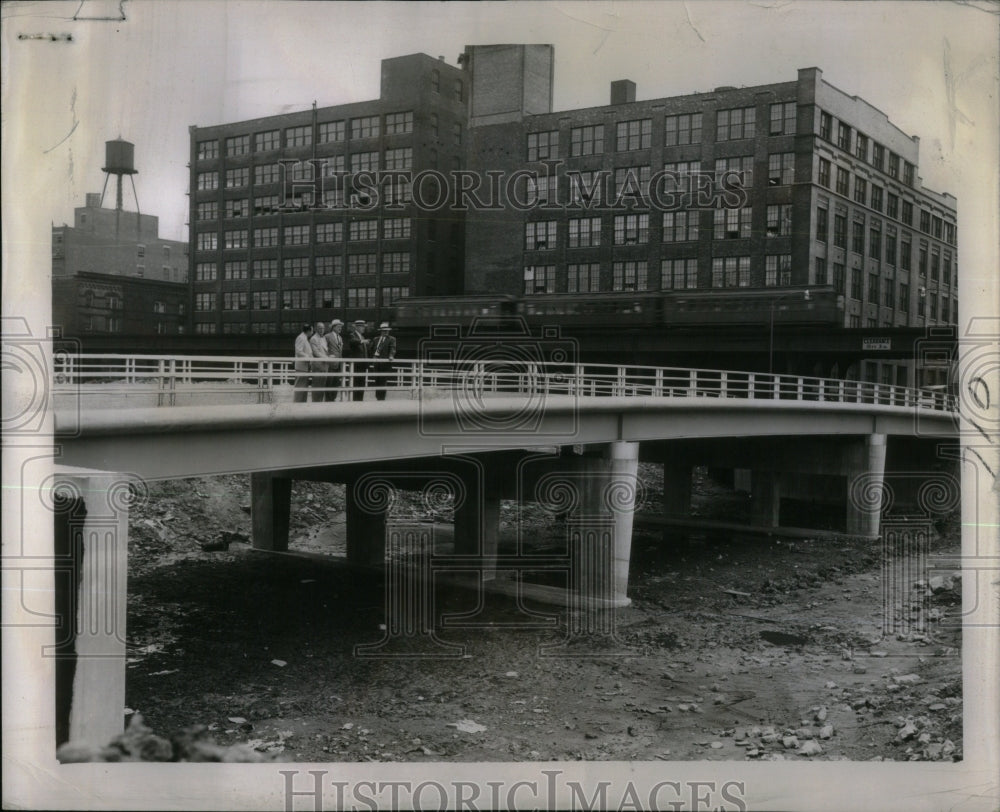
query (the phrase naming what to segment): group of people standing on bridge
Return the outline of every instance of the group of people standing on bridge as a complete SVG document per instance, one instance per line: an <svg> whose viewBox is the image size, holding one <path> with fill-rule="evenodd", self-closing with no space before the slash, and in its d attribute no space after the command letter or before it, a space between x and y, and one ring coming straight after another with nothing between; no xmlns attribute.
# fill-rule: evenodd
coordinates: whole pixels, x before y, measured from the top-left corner
<svg viewBox="0 0 1000 812"><path fill-rule="evenodd" d="M396 339L390 334L391 328L388 322L381 322L377 336L366 337L367 322L360 318L347 326L339 319L333 319L328 329L326 323L304 324L295 342L295 381L294 402L305 402L310 399L314 402L333 402L339 400L363 401L369 380L375 388L376 400L386 400L386 386L391 384L392 362L396 354ZM338 362L338 358L352 363L348 365Z"/></svg>

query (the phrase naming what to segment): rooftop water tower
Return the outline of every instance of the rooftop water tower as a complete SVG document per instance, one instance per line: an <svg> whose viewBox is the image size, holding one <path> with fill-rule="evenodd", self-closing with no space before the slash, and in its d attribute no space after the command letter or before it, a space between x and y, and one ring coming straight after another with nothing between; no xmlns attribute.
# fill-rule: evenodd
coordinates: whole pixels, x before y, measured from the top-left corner
<svg viewBox="0 0 1000 812"><path fill-rule="evenodd" d="M117 179L116 212L116 233L117 235L120 218L120 214L123 208L122 177L128 175L132 184L133 194L136 203L137 217L137 229L139 224L139 207L133 176L138 173L134 166L134 144L119 138L119 139L106 142L106 155L105 166L101 170L107 175L101 195L101 203L102 205L108 181L111 175L115 175Z"/></svg>

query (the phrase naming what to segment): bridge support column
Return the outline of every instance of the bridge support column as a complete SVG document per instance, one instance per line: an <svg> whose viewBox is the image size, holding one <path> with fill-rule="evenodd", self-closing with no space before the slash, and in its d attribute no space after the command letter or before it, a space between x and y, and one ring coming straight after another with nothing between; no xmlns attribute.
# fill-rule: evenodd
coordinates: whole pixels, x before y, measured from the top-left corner
<svg viewBox="0 0 1000 812"><path fill-rule="evenodd" d="M291 492L291 478L277 477L267 472L251 473L251 497L252 545L255 549L282 552L288 550Z"/></svg>
<svg viewBox="0 0 1000 812"><path fill-rule="evenodd" d="M346 501L346 536L347 558L349 563L362 566L383 566L385 559L387 500L382 500L379 494L372 493L364 494L359 492L359 481L348 482L345 489Z"/></svg>
<svg viewBox="0 0 1000 812"><path fill-rule="evenodd" d="M131 500L128 482L113 473L58 466L53 497L54 529L56 644L43 650L43 656L55 657L56 689L56 745L72 740L102 747L124 730L126 659L125 631L126 622L128 511Z"/></svg>
<svg viewBox="0 0 1000 812"><path fill-rule="evenodd" d="M664 513L669 516L686 516L690 514L691 502L691 496L692 466L687 458L671 457L663 462L663 495Z"/></svg>
<svg viewBox="0 0 1000 812"><path fill-rule="evenodd" d="M483 581L495 580L500 523L500 485L495 475L483 466L474 474L463 477L466 498L455 508L454 525L455 553L482 557L483 561L481 572Z"/></svg>
<svg viewBox="0 0 1000 812"><path fill-rule="evenodd" d="M886 435L876 433L868 436L860 443L856 443L848 452L847 501L847 533L872 538L879 537L886 450Z"/></svg>
<svg viewBox="0 0 1000 812"><path fill-rule="evenodd" d="M763 527L778 527L780 519L780 502L781 494L779 473L775 471L768 471L754 470L751 475L751 492L752 496L751 515L751 521L752 525Z"/></svg>

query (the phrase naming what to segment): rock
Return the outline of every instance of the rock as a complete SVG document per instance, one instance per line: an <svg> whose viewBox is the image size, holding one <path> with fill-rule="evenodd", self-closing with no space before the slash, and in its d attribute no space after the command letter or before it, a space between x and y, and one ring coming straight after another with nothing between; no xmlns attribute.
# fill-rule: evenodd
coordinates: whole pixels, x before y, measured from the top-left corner
<svg viewBox="0 0 1000 812"><path fill-rule="evenodd" d="M929 708L930 711L937 711L944 710L947 706L943 703L938 702L930 705Z"/></svg>
<svg viewBox="0 0 1000 812"><path fill-rule="evenodd" d="M828 711L826 707L822 706L815 714L814 718L818 722L823 722L827 719Z"/></svg>
<svg viewBox="0 0 1000 812"><path fill-rule="evenodd" d="M869 652L869 656L877 658L884 658L888 656L888 652L881 650L873 650Z"/></svg>
<svg viewBox="0 0 1000 812"><path fill-rule="evenodd" d="M84 763L102 761L101 754L101 748L97 748L85 742L81 742L69 741L62 744L58 749L56 755L58 760L61 764L76 763Z"/></svg>
<svg viewBox="0 0 1000 812"><path fill-rule="evenodd" d="M928 581L928 587L934 595L943 592L951 590L953 587L953 579L949 576L938 575L936 576L932 576Z"/></svg>
<svg viewBox="0 0 1000 812"><path fill-rule="evenodd" d="M713 741L710 745L712 749L722 749L723 745L723 743L718 741Z"/></svg>
<svg viewBox="0 0 1000 812"><path fill-rule="evenodd" d="M447 726L453 727L462 732L471 733L479 733L485 731L486 727L468 719L464 719L453 723L447 723Z"/></svg>
<svg viewBox="0 0 1000 812"><path fill-rule="evenodd" d="M838 686L836 682L832 681L827 681L825 684L825 688L828 689L834 689L838 688Z"/></svg>
<svg viewBox="0 0 1000 812"><path fill-rule="evenodd" d="M928 745L926 752L928 759L937 760L942 757L943 749L943 743L933 743Z"/></svg>
<svg viewBox="0 0 1000 812"><path fill-rule="evenodd" d="M855 663L851 671L856 674L863 674L867 673L867 669L865 666Z"/></svg>
<svg viewBox="0 0 1000 812"><path fill-rule="evenodd" d="M796 736L786 736L782 738L782 744L784 748L789 749L795 748L799 746L799 742Z"/></svg>
<svg viewBox="0 0 1000 812"><path fill-rule="evenodd" d="M901 742L910 740L917 734L917 730L911 722L907 722L898 732L896 736L896 740Z"/></svg>
<svg viewBox="0 0 1000 812"><path fill-rule="evenodd" d="M946 739L942 745L942 755L946 757L951 755L956 751L956 747L950 739Z"/></svg>
<svg viewBox="0 0 1000 812"><path fill-rule="evenodd" d="M812 756L821 754L823 752L819 743L814 740L810 740L802 744L803 745L795 752L799 755L811 757Z"/></svg>
<svg viewBox="0 0 1000 812"><path fill-rule="evenodd" d="M893 678L896 683L903 684L915 684L921 682L922 678L916 674L912 673L910 674L893 676Z"/></svg>
<svg viewBox="0 0 1000 812"><path fill-rule="evenodd" d="M832 738L834 731L834 726L828 723L823 726L820 730L818 734L819 738L824 740Z"/></svg>
<svg viewBox="0 0 1000 812"><path fill-rule="evenodd" d="M759 757L761 751L755 747L746 751L746 757L750 758L754 758Z"/></svg>
<svg viewBox="0 0 1000 812"><path fill-rule="evenodd" d="M801 727L794 732L795 736L800 739L810 739L814 737L814 735L811 729L806 727Z"/></svg>
<svg viewBox="0 0 1000 812"><path fill-rule="evenodd" d="M922 732L917 739L918 743L925 745L930 743L931 739L931 735L926 732Z"/></svg>
<svg viewBox="0 0 1000 812"><path fill-rule="evenodd" d="M240 504L240 509L247 514L251 514L252 510L252 507L250 503Z"/></svg>

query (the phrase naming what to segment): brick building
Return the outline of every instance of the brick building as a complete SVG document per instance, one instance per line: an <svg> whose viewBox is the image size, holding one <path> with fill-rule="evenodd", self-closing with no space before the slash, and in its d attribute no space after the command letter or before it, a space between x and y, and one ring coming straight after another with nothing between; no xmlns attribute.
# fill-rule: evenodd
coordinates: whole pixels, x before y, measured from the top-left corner
<svg viewBox="0 0 1000 812"><path fill-rule="evenodd" d="M53 324L61 328L62 336L81 338L86 349L88 337L120 335L128 337L174 335L184 334L187 320L188 285L168 281L82 271L74 275L53 278Z"/></svg>
<svg viewBox="0 0 1000 812"><path fill-rule="evenodd" d="M537 102L551 96L536 71L530 82L515 71L510 80L536 101L532 115L490 116L510 104L496 89L496 73L507 55L470 47L464 62L480 67L471 80L472 107L467 156L468 166L479 174L535 175L498 188L501 206L467 214L465 290L524 294L640 290L675 291L741 289L773 291L775 301L805 295L805 289L831 287L844 298L843 327L879 328L957 323L956 198L923 188L918 172L919 139L897 129L881 111L825 82L818 68L801 69L795 81L746 88L720 87L711 92L636 102L634 84L626 79L611 83L609 105L568 111L539 110ZM876 363L857 374L886 382L914 382L905 365ZM485 94L499 103L491 110L479 103L479 75L489 76Z"/></svg>
<svg viewBox="0 0 1000 812"><path fill-rule="evenodd" d="M462 289L463 221L444 211L416 211L410 185L401 176L366 184L357 173L418 173L425 170L448 171L461 168L467 120L467 79L460 69L422 54L383 60L379 99L207 127L191 127L190 216L193 328L195 333L296 333L304 321L385 317L394 301L403 296L444 294Z"/></svg>

